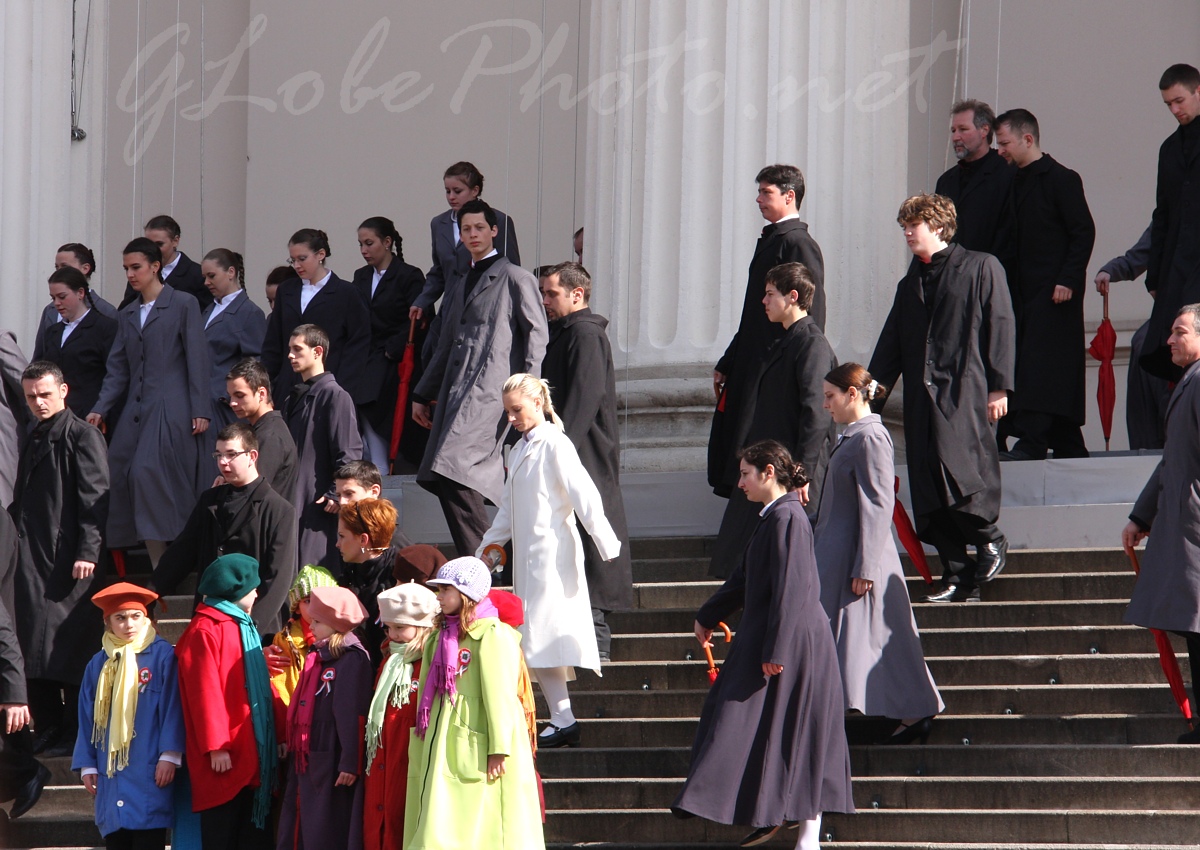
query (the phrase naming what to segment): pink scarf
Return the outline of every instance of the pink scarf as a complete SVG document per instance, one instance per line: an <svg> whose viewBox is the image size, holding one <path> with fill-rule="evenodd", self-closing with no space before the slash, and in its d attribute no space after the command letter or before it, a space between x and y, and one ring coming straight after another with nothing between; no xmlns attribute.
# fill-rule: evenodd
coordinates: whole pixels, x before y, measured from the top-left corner
<svg viewBox="0 0 1200 850"><path fill-rule="evenodd" d="M314 648L308 654L294 694L288 709L288 753L294 757L298 773L306 773L309 751L309 741L316 693L319 687L320 677L318 672L321 665L320 652Z"/></svg>
<svg viewBox="0 0 1200 850"><path fill-rule="evenodd" d="M438 641L430 667L425 676L425 686L419 706L417 720L417 735L423 739L429 725L433 701L436 695L446 695L453 706L457 693L456 678L460 674L459 657L460 617L456 615L445 615L445 624L439 634ZM498 617L498 612L491 600L485 597L475 608L475 621L490 617Z"/></svg>

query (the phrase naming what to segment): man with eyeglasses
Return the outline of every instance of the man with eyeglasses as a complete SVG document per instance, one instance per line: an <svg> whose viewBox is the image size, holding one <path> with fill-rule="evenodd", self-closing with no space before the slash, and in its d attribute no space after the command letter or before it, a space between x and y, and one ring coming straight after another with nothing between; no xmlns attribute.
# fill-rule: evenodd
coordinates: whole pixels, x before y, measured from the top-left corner
<svg viewBox="0 0 1200 850"><path fill-rule="evenodd" d="M286 616L287 592L297 572L296 547L297 522L295 510L289 500L274 491L257 469L258 441L251 426L241 421L228 425L219 432L213 457L225 483L204 491L180 534L167 549L152 575L150 586L162 595L171 594L192 571L202 576L205 568L223 554L240 553L255 558L259 564L259 594L251 613L260 632L267 634L279 631Z"/></svg>

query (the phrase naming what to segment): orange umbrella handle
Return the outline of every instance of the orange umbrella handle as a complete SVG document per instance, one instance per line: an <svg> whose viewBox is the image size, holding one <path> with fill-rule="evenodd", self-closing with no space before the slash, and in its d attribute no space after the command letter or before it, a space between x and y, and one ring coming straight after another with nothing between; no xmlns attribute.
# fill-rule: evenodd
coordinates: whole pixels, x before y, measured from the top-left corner
<svg viewBox="0 0 1200 850"><path fill-rule="evenodd" d="M1135 576L1140 574L1140 565L1138 557L1135 550L1131 548L1126 548L1125 551L1131 562L1135 575Z"/></svg>
<svg viewBox="0 0 1200 850"><path fill-rule="evenodd" d="M710 670L714 670L717 666L711 650L711 646L703 646ZM727 643L732 640L732 635L728 626L723 622L719 622L717 625L723 632Z"/></svg>
<svg viewBox="0 0 1200 850"><path fill-rule="evenodd" d="M482 552L484 562L491 560L492 569L505 567L507 560L507 555L503 547L497 544L489 544Z"/></svg>
<svg viewBox="0 0 1200 850"><path fill-rule="evenodd" d="M410 321L410 327L409 327L407 343L410 345L414 343L414 336L416 325L418 323Z"/></svg>

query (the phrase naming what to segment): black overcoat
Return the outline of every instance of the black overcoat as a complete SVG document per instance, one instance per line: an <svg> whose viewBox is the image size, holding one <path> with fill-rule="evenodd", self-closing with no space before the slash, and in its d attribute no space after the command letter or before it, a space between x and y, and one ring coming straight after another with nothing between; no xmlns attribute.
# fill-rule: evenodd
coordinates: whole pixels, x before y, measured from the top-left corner
<svg viewBox="0 0 1200 850"><path fill-rule="evenodd" d="M618 558L608 562L603 561L594 543L581 524L578 529L584 546L586 579L592 607L607 611L632 608L632 565L626 516L619 482L620 454L615 372L607 330L608 320L585 307L550 323L548 343L542 365L542 376L550 385L552 402L581 461L600 494L605 516L622 545Z"/></svg>
<svg viewBox="0 0 1200 850"><path fill-rule="evenodd" d="M39 320L38 327L35 335L34 352L43 351L45 346L44 340L46 332L54 325L61 322L61 317L53 303L49 303L44 308ZM118 309L99 295L93 290L89 290L91 301L91 308L114 320L118 317Z"/></svg>
<svg viewBox="0 0 1200 850"><path fill-rule="evenodd" d="M697 621L710 629L739 609L744 610L733 644L705 701L694 742L688 778L672 808L722 823L759 827L812 819L824 812L854 812L841 680L832 632L819 600L820 591L810 523L795 493L785 494L770 507L753 535L741 565L699 611ZM761 671L764 663L782 664L783 672L769 678Z"/></svg>
<svg viewBox="0 0 1200 850"><path fill-rule="evenodd" d="M277 405L282 406L293 386L301 381L287 360L289 340L293 330L301 324L310 323L320 326L329 336L330 346L325 355L325 370L338 376L340 385L356 399L359 391L361 369L367 358L370 336L369 319L366 302L353 285L330 273L330 279L314 296L305 310L301 311L301 279L293 278L281 283L277 291L274 308L270 314L262 347L262 362L271 376L273 397Z"/></svg>
<svg viewBox="0 0 1200 850"><path fill-rule="evenodd" d="M1003 269L997 258L952 245L939 280L931 310L925 302L915 257L906 276L899 282L894 302L879 337L868 369L876 380L892 388L903 374L904 429L912 503L920 528L922 516L947 506L994 522L998 516L1002 485L994 429L987 418L987 396L991 391L1012 391L1015 373L1015 335L1013 311Z"/></svg>
<svg viewBox="0 0 1200 850"><path fill-rule="evenodd" d="M936 184L935 193L949 198L955 203L957 227L953 241L969 250L998 254L1005 238L1006 206L1015 171L994 149L990 149L976 165L968 166L957 163L941 175ZM964 184L964 177L968 168L973 168L970 177Z"/></svg>
<svg viewBox="0 0 1200 850"><path fill-rule="evenodd" d="M202 311L212 304L214 300L204 283L201 266L180 250L178 262L169 275L163 279L164 283L179 291L188 293L196 299ZM118 309L123 308L138 297L136 292L128 284Z"/></svg>
<svg viewBox="0 0 1200 850"><path fill-rule="evenodd" d="M297 452L294 439L281 413L277 410L270 410L261 416L253 427L259 445L257 465L259 473L271 486L274 491L290 501L297 482Z"/></svg>
<svg viewBox="0 0 1200 850"><path fill-rule="evenodd" d="M726 377L724 397L713 417L708 454L708 481L718 495L728 497L736 484L738 476L736 453L745 443L745 427L750 420L745 408L753 406L755 387L762 363L770 346L784 334L782 326L768 321L762 303L767 272L778 265L791 262L802 262L811 273L816 289L810 314L818 327L823 329L825 321L825 299L822 255L819 247L809 234L806 224L798 219L790 219L764 228L749 266L748 281L738 330L715 368Z"/></svg>
<svg viewBox="0 0 1200 850"><path fill-rule="evenodd" d="M270 634L281 630L288 591L297 571L296 545L297 523L295 510L289 500L275 492L264 478L260 477L250 484L246 500L237 514L227 522L223 521L219 507L231 490L231 485L225 484L206 490L200 497L183 530L166 550L152 576L152 587L162 595L170 595L189 574L196 573L198 583L208 565L223 554L238 553L255 558L259 564L258 596L251 613L260 632Z"/></svg>
<svg viewBox="0 0 1200 850"><path fill-rule="evenodd" d="M13 586L17 569L17 535L11 519L6 512L0 511L0 704L22 705L27 703L27 695L24 668L15 619ZM0 755L4 754L4 736L0 733Z"/></svg>
<svg viewBox="0 0 1200 850"><path fill-rule="evenodd" d="M18 532L18 568L14 586L14 604L27 676L77 684L100 639L103 624L89 598L103 585L103 535L109 509L109 468L105 441L100 432L68 409L35 428L21 454L13 504L8 508ZM71 578L76 559L98 564L93 577L82 581Z"/></svg>
<svg viewBox="0 0 1200 850"><path fill-rule="evenodd" d="M1009 411L1035 411L1063 417L1082 425L1086 417L1085 383L1086 349L1083 302L1087 283L1087 266L1095 240L1095 229L1079 175L1045 155L1020 170L1014 178L1008 205L1009 242L1003 256L1017 324L1016 384ZM1055 286L1068 287L1074 294L1069 301L1054 305L1052 297Z"/></svg>
<svg viewBox="0 0 1200 850"><path fill-rule="evenodd" d="M1190 153L1185 155L1184 135L1200 133L1200 126L1181 126L1160 145L1157 174L1156 205L1151 224L1151 246L1145 282L1146 288L1155 295L1142 365L1160 377L1177 380L1182 372L1171 363L1166 342L1179 307L1200 301L1200 240L1195 235L1200 232L1200 140L1191 145Z"/></svg>
<svg viewBox="0 0 1200 850"><path fill-rule="evenodd" d="M101 313L97 308L91 308L63 344L62 337L66 324L57 321L47 329L41 339L41 347L34 349L33 360L45 359L58 365L63 372L69 391L66 401L68 407L80 417L86 417L92 410L98 398L107 369L107 360L117 334L118 320Z"/></svg>

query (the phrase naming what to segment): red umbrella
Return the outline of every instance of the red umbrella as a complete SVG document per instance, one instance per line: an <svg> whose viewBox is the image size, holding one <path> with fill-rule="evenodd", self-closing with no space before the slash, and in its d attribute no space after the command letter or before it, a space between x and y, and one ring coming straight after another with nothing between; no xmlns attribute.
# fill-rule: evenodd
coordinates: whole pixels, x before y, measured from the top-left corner
<svg viewBox="0 0 1200 850"><path fill-rule="evenodd" d="M709 666L707 672L710 684L715 683L719 672L711 650L711 646L705 645L704 650ZM732 635L730 630L724 622L719 622L718 627L724 632L725 638L727 643L732 640Z"/></svg>
<svg viewBox="0 0 1200 850"><path fill-rule="evenodd" d="M1100 362L1097 391L1097 402L1105 440L1105 451L1109 450L1109 445L1112 429L1113 412L1115 405L1115 376L1112 363L1116 346L1116 333L1109 319L1108 302L1108 294L1104 293L1103 319L1089 347L1089 353Z"/></svg>
<svg viewBox="0 0 1200 850"><path fill-rule="evenodd" d="M1169 683L1172 694L1184 717L1192 724L1192 711L1176 655L1168 637L1163 631L1151 628L1159 653L1160 663ZM1132 563L1135 575L1140 573L1140 564L1135 551L1127 547L1126 552Z"/></svg>
<svg viewBox="0 0 1200 850"><path fill-rule="evenodd" d="M397 367L399 379L399 383L391 437L389 449L389 457L394 464L403 430L411 380L415 364L415 355L414 334L416 327L416 321L410 321L408 338L403 357Z"/></svg>
<svg viewBox="0 0 1200 850"><path fill-rule="evenodd" d="M933 584L932 575L922 545L901 501L897 498L894 502L893 521L901 542L917 569L927 584ZM895 491L898 495L900 483L898 476L894 485Z"/></svg>

